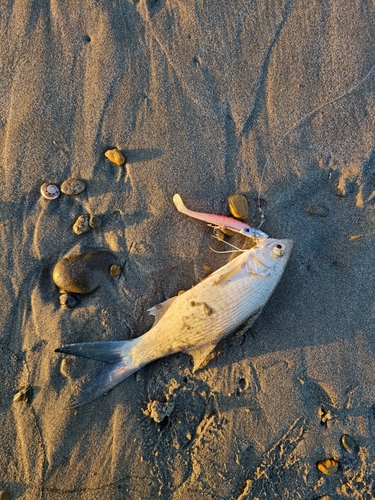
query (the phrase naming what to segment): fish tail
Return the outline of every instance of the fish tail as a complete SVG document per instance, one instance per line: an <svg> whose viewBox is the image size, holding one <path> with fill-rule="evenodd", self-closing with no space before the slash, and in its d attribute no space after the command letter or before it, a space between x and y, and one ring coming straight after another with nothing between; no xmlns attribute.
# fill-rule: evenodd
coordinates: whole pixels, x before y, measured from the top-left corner
<svg viewBox="0 0 375 500"><path fill-rule="evenodd" d="M63 353L93 359L108 363L83 391L79 395L77 399L72 405L73 408L79 407L96 399L108 392L121 382L137 371L141 367L133 362L131 354L131 350L138 339L127 341L118 341L96 342L69 344L55 350L55 352Z"/></svg>

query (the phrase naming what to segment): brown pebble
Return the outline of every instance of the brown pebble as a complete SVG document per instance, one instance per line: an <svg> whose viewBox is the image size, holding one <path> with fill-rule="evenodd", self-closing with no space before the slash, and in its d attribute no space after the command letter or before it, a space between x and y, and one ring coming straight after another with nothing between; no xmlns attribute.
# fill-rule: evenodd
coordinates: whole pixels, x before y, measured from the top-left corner
<svg viewBox="0 0 375 500"><path fill-rule="evenodd" d="M61 191L65 194L70 196L79 194L84 191L86 186L84 182L78 179L68 179L62 183L61 187Z"/></svg>
<svg viewBox="0 0 375 500"><path fill-rule="evenodd" d="M359 448L357 444L351 436L347 434L345 434L341 436L341 443L342 445L348 453L354 454L358 454L359 450Z"/></svg>
<svg viewBox="0 0 375 500"><path fill-rule="evenodd" d="M321 217L327 217L329 213L329 209L327 207L320 205L308 205L306 208L307 213L312 216Z"/></svg>
<svg viewBox="0 0 375 500"><path fill-rule="evenodd" d="M15 394L13 398L13 402L23 402L30 403L30 402L32 398L32 389L31 385L26 387L22 388Z"/></svg>
<svg viewBox="0 0 375 500"><path fill-rule="evenodd" d="M95 251L93 252L69 256L62 259L55 265L52 276L53 280L57 287L66 292L71 293L84 294L89 293L97 289L102 281L109 273L110 266L116 263L116 258L110 251Z"/></svg>
<svg viewBox="0 0 375 500"><path fill-rule="evenodd" d="M101 218L99 216L95 215L90 215L89 220L89 226L93 229L97 229L101 226L102 222Z"/></svg>
<svg viewBox="0 0 375 500"><path fill-rule="evenodd" d="M248 200L244 195L239 194L228 197L228 204L231 215L236 218L242 221L247 221L249 213Z"/></svg>
<svg viewBox="0 0 375 500"><path fill-rule="evenodd" d="M11 500L11 498L10 494L8 490L1 490L0 493L0 500Z"/></svg>
<svg viewBox="0 0 375 500"><path fill-rule="evenodd" d="M89 215L87 214L83 214L78 217L73 225L73 230L75 234L80 235L85 233L89 231L91 228L89 224Z"/></svg>
<svg viewBox="0 0 375 500"><path fill-rule="evenodd" d="M121 267L117 264L112 264L109 271L111 276L115 277L119 276L119 275L121 271Z"/></svg>
<svg viewBox="0 0 375 500"><path fill-rule="evenodd" d="M114 149L108 150L104 153L107 158L113 163L119 166L123 165L124 164L126 160L124 156L121 151L116 148Z"/></svg>
<svg viewBox="0 0 375 500"><path fill-rule="evenodd" d="M332 458L328 459L325 459L321 461L317 462L317 467L319 471L326 475L330 475L336 473L338 469L338 462Z"/></svg>
<svg viewBox="0 0 375 500"><path fill-rule="evenodd" d="M49 200L53 200L59 197L60 193L60 191L57 185L46 182L44 183L43 183L40 189L41 194L44 198Z"/></svg>

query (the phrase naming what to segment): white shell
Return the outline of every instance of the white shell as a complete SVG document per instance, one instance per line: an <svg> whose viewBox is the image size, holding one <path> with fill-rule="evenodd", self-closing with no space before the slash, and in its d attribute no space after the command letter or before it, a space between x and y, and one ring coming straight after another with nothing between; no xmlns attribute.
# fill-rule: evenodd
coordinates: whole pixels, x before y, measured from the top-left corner
<svg viewBox="0 0 375 500"><path fill-rule="evenodd" d="M47 183L42 184L40 190L43 197L49 200L51 200L55 199L59 197L60 193L59 187L56 185L52 184L45 182Z"/></svg>

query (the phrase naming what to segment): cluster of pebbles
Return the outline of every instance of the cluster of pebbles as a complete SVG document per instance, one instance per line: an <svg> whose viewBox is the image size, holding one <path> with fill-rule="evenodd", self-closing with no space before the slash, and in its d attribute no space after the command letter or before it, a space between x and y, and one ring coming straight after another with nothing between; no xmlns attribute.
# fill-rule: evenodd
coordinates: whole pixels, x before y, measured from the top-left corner
<svg viewBox="0 0 375 500"><path fill-rule="evenodd" d="M317 462L316 466L321 473L325 475L329 475L333 474L337 472L340 466L344 468L353 463L357 460L359 451L359 447L355 441L351 436L347 434L342 434L340 441L342 446L346 452L347 456L337 460L333 458L327 458L323 460Z"/></svg>
<svg viewBox="0 0 375 500"><path fill-rule="evenodd" d="M121 268L116 262L115 256L109 251L95 251L92 252L69 256L62 259L55 265L52 276L54 282L60 291L60 303L63 308L69 309L75 307L78 301L76 295L91 293L93 291L97 289L105 277L109 274L114 277L118 276L121 272ZM55 200L60 196L60 192L69 196L75 196L80 194L86 189L86 185L82 180L70 178L64 181L59 188L56 184L46 182L42 184L40 191L42 196L48 200ZM102 222L99 216L91 214L82 214L77 217L72 227L75 234L82 235L92 229L97 229L101 226ZM111 162L119 166L123 165L126 160L122 152L117 149L106 150L104 154Z"/></svg>

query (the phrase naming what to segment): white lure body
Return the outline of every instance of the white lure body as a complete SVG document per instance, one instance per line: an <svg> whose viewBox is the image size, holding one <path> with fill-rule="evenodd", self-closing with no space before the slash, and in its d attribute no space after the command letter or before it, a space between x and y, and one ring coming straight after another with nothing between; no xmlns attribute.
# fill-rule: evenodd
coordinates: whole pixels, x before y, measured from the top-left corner
<svg viewBox="0 0 375 500"><path fill-rule="evenodd" d="M91 358L109 363L80 395L75 406L87 403L102 395L143 366L157 359L179 352L186 352L192 355L194 363L194 370L198 369L220 340L246 321L250 324L255 321L277 285L284 271L292 249L292 240L264 239L252 248L244 251L237 257L213 273L191 289L164 302L150 309L149 313L155 316L155 322L152 328L139 338L129 341L99 342L66 345L56 351Z"/></svg>

